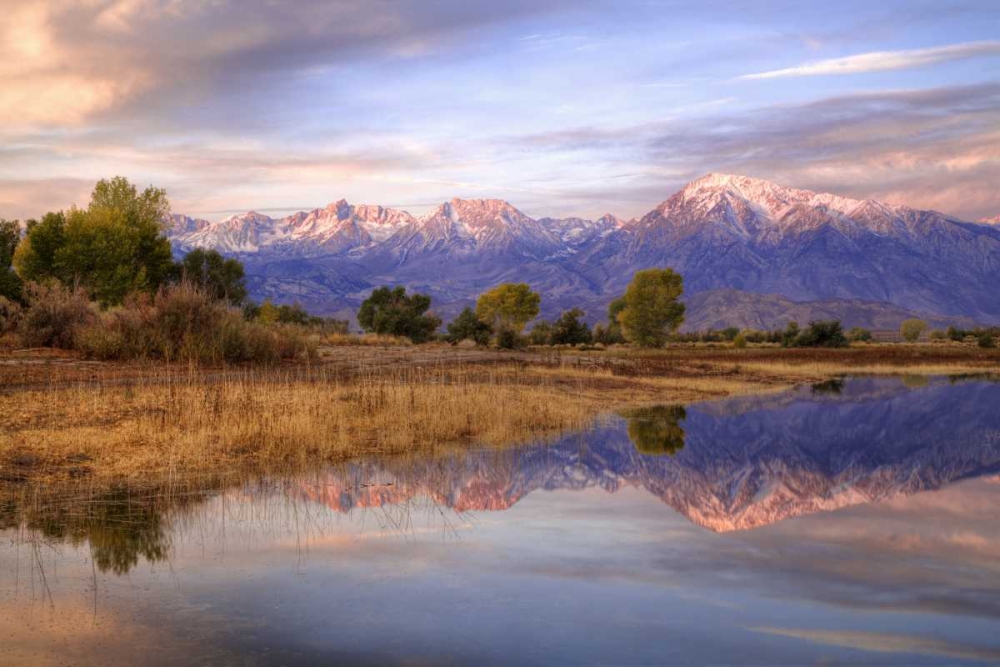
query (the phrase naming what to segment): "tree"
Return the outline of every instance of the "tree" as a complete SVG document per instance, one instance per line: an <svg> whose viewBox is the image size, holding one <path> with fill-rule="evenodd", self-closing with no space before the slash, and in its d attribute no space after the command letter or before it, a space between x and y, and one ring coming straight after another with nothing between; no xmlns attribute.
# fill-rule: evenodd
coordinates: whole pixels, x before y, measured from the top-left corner
<svg viewBox="0 0 1000 667"><path fill-rule="evenodd" d="M900 334L906 341L912 343L917 341L921 336L928 326L926 322L922 320L914 318L910 318L902 322L900 326Z"/></svg>
<svg viewBox="0 0 1000 667"><path fill-rule="evenodd" d="M592 339L592 334L586 323L579 321L586 313L577 307L563 312L559 319L552 326L550 339L552 345L574 345L589 344Z"/></svg>
<svg viewBox="0 0 1000 667"><path fill-rule="evenodd" d="M794 341L793 345L797 347L825 347L829 348L842 347L847 347L849 343L842 330L840 321L835 320L810 322L809 328L801 332Z"/></svg>
<svg viewBox="0 0 1000 667"><path fill-rule="evenodd" d="M26 227L26 234L18 246L14 258L14 266L22 279L26 281L41 282L52 279L64 281L64 274L56 264L56 255L65 242L66 214L61 212L48 212L39 222L30 221Z"/></svg>
<svg viewBox="0 0 1000 667"><path fill-rule="evenodd" d="M477 301L476 314L482 321L489 323L497 333L508 332L516 335L521 333L527 323L538 315L541 298L539 294L531 290L527 283L506 283L498 286L482 294Z"/></svg>
<svg viewBox="0 0 1000 667"><path fill-rule="evenodd" d="M846 333L850 342L867 342L872 340L872 334L870 330L860 327L853 327Z"/></svg>
<svg viewBox="0 0 1000 667"><path fill-rule="evenodd" d="M553 325L544 319L535 323L528 335L528 340L530 344L540 346L553 344L552 338L553 332Z"/></svg>
<svg viewBox="0 0 1000 667"><path fill-rule="evenodd" d="M11 221L0 219L0 296L19 303L23 298L23 283L13 269L13 259L20 240L20 223L16 221Z"/></svg>
<svg viewBox="0 0 1000 667"><path fill-rule="evenodd" d="M681 424L686 417L686 409L682 406L674 406L655 406L634 409L625 415L628 419L628 435L637 450L646 455L665 455L673 456L685 446L685 431Z"/></svg>
<svg viewBox="0 0 1000 667"><path fill-rule="evenodd" d="M362 304L356 318L365 331L383 334L407 337L416 343L425 342L430 339L441 323L440 319L432 314L426 314L432 301L429 296L418 294L407 295L404 287L400 286L395 288L385 286L376 289Z"/></svg>
<svg viewBox="0 0 1000 667"><path fill-rule="evenodd" d="M235 306L241 305L247 297L247 290L245 282L245 272L242 263L235 259L225 258L217 251L197 248L187 254L181 262L181 270L183 278L205 290L213 298L226 301Z"/></svg>
<svg viewBox="0 0 1000 667"><path fill-rule="evenodd" d="M449 342L456 344L467 339L474 341L478 345L487 345L492 334L492 329L489 324L479 319L470 307L466 307L447 327Z"/></svg>
<svg viewBox="0 0 1000 667"><path fill-rule="evenodd" d="M626 340L642 347L660 347L665 344L667 337L683 323L685 306L678 300L683 293L683 280L680 274L676 273L671 269L647 269L636 273L626 291L624 298L624 307L616 316Z"/></svg>
<svg viewBox="0 0 1000 667"><path fill-rule="evenodd" d="M121 304L126 294L135 291L152 292L177 276L177 267L173 260L170 242L162 232L163 221L170 211L165 190L150 187L141 192L125 178L117 177L96 183L88 208L84 210L74 208L66 213L47 214L41 223L29 227L27 236L15 259L15 265L24 280L56 279L67 285L81 284L103 305Z"/></svg>
<svg viewBox="0 0 1000 667"><path fill-rule="evenodd" d="M794 347L800 334L800 329L798 323L794 320L787 323L786 328L780 335L780 341L783 347Z"/></svg>

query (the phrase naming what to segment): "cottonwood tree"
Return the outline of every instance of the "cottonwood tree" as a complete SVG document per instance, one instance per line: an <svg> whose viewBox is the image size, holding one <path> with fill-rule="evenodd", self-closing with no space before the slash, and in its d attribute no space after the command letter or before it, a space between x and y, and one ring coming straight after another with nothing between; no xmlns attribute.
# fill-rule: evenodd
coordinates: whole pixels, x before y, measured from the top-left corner
<svg viewBox="0 0 1000 667"><path fill-rule="evenodd" d="M617 315L617 321L621 325L623 334L628 341L641 347L660 347L665 344L669 335L675 331L684 321L685 305L678 300L683 293L683 277L669 268L643 270L636 273L624 296L624 306Z"/></svg>
<svg viewBox="0 0 1000 667"><path fill-rule="evenodd" d="M489 324L479 319L470 307L466 307L447 327L449 342L455 344L467 339L474 341L478 345L487 345L493 332Z"/></svg>
<svg viewBox="0 0 1000 667"><path fill-rule="evenodd" d="M357 315L358 323L368 332L406 337L416 343L422 343L430 339L441 324L441 319L427 312L431 304L430 296L419 294L407 295L404 287L400 286L393 288L385 286L375 289L372 293L362 304Z"/></svg>
<svg viewBox="0 0 1000 667"><path fill-rule="evenodd" d="M527 283L506 283L498 286L482 294L477 301L476 314L479 319L490 324L499 335L506 334L519 335L529 321L535 318L539 313L541 297L538 293L532 291Z"/></svg>
<svg viewBox="0 0 1000 667"><path fill-rule="evenodd" d="M20 240L20 222L0 219L0 297L19 302L23 297L23 283L13 268L13 258Z"/></svg>
<svg viewBox="0 0 1000 667"><path fill-rule="evenodd" d="M913 318L902 321L900 328L900 334L906 341L912 343L917 341L928 327L927 323L921 319Z"/></svg>
<svg viewBox="0 0 1000 667"><path fill-rule="evenodd" d="M187 254L181 262L182 278L206 291L212 298L226 301L235 306L241 305L247 297L244 266L236 259L223 257L217 250L197 248Z"/></svg>

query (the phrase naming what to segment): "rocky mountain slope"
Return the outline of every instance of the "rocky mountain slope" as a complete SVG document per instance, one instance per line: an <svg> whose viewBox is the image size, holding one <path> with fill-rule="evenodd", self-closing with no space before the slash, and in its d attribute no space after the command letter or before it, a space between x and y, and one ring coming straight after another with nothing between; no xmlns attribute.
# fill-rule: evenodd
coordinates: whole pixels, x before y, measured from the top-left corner
<svg viewBox="0 0 1000 667"><path fill-rule="evenodd" d="M609 301L621 293L637 269L670 266L684 274L687 296L723 288L782 297L793 302L827 302L821 308L852 325L878 321L893 327L914 312L1000 322L1000 292L992 288L1000 276L1000 227L962 221L940 213L783 187L766 181L739 176L712 174L693 182L641 218L627 221L608 215L597 220L532 218L502 200L451 200L419 219L399 210L337 202L326 207L277 219L251 212L214 223L173 215L170 234L178 254L200 246L237 256L246 264L253 298L298 301L311 310L329 314L350 315L374 286L399 283L431 294L438 312L449 318L487 288L504 281L526 281L543 294L543 315L550 316L571 306L583 306L592 321L600 319ZM726 314L712 313L713 322L726 323ZM761 326L781 326L781 321L758 321ZM886 305L857 308L855 301Z"/></svg>

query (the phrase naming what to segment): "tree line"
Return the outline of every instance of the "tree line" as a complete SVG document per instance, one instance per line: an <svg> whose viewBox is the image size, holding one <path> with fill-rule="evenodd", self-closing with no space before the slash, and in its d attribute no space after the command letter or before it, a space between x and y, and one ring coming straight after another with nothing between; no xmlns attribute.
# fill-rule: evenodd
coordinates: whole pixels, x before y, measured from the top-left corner
<svg viewBox="0 0 1000 667"><path fill-rule="evenodd" d="M165 191L152 186L141 191L122 176L96 183L88 207L48 213L24 224L0 219L0 336L19 328L30 343L69 345L89 337L93 348L110 357L130 346L147 355L146 349L161 349L159 356L177 356L166 339L181 332L202 331L197 353L225 359L254 358L252 350L265 338L259 329L235 324L237 315L245 323L275 331L292 326L307 327L327 333L347 333L348 321L313 316L299 305L250 302L243 265L213 250L197 248L176 261L163 228L170 210ZM870 331L857 327L844 332L838 320L816 321L801 329L795 321L775 331L742 330L736 327L699 333L677 333L685 317L682 276L670 268L638 270L623 294L609 304L605 322L589 327L584 310L570 307L552 321L538 320L542 297L526 283L506 283L487 290L453 319L441 335L442 320L431 311L431 297L396 286L376 287L357 311L357 322L364 331L404 338L416 343L442 339L455 344L465 341L507 349L533 345L629 344L640 347L660 347L669 342L728 342L739 348L751 343L770 343L790 347L840 347L873 339ZM961 330L953 327L944 332L931 332L930 338L964 340L972 335L984 347L992 346L999 331L992 329ZM925 321L913 319L903 322L899 332L906 341L916 341L928 331ZM103 340L94 332L102 328L118 336Z"/></svg>

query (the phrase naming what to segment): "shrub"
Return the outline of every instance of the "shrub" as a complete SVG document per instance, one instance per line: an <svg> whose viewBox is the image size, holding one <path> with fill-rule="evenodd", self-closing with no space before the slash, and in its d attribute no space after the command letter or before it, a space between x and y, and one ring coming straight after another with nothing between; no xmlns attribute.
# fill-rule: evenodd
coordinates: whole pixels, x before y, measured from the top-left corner
<svg viewBox="0 0 1000 667"><path fill-rule="evenodd" d="M592 342L592 334L587 324L579 320L586 314L580 308L573 308L562 313L560 317L552 326L550 340L553 345L584 345Z"/></svg>
<svg viewBox="0 0 1000 667"><path fill-rule="evenodd" d="M99 323L82 329L78 338L79 349L88 355L98 358L123 360L152 358L190 363L234 363L247 362L270 363L285 359L315 357L316 345L299 326L279 324L269 325L245 321L241 312L214 298L201 288L185 282L178 285L161 288L152 299L143 294L129 295L122 307L102 313Z"/></svg>
<svg viewBox="0 0 1000 667"><path fill-rule="evenodd" d="M870 330L862 327L852 327L847 333L847 338L852 342L867 342L872 340L872 334Z"/></svg>
<svg viewBox="0 0 1000 667"><path fill-rule="evenodd" d="M902 322L900 326L900 334L906 341L912 343L918 341L928 326L925 321L915 318L911 318Z"/></svg>
<svg viewBox="0 0 1000 667"><path fill-rule="evenodd" d="M29 305L20 321L19 330L23 343L30 347L40 347L44 346L68 349L73 349L76 335L85 326L95 321L96 315L84 290L78 287L69 288L55 282L44 284L28 283L26 287L27 300Z"/></svg>
<svg viewBox="0 0 1000 667"><path fill-rule="evenodd" d="M537 322L532 328L528 335L529 344L541 346L553 344L552 338L553 332L553 327L550 322L543 320Z"/></svg>
<svg viewBox="0 0 1000 667"><path fill-rule="evenodd" d="M848 346L848 341L842 331L840 322L836 320L810 322L809 328L803 331L794 339L793 347L824 347L831 348Z"/></svg>
<svg viewBox="0 0 1000 667"><path fill-rule="evenodd" d="M427 313L431 303L430 297L422 294L407 295L404 287L400 286L395 288L385 287L378 288L362 303L357 315L358 322L366 332L408 337L415 343L421 343L430 340L441 323L440 319L434 315Z"/></svg>
<svg viewBox="0 0 1000 667"><path fill-rule="evenodd" d="M995 348L996 344L994 336L988 332L984 332L978 337L977 341L979 348Z"/></svg>
<svg viewBox="0 0 1000 667"><path fill-rule="evenodd" d="M525 343L524 338L517 333L509 329L501 329L496 336L496 343L498 348L511 350L524 348Z"/></svg>
<svg viewBox="0 0 1000 667"><path fill-rule="evenodd" d="M447 326L448 333L446 339L454 345L466 339L472 340L478 345L487 345L492 334L492 327L487 323L479 319L471 308L467 307Z"/></svg>
<svg viewBox="0 0 1000 667"><path fill-rule="evenodd" d="M747 344L747 337L741 332L736 335L733 339L733 346L738 349L746 348Z"/></svg>
<svg viewBox="0 0 1000 667"><path fill-rule="evenodd" d="M17 328L23 313L23 309L18 303L0 295L0 336L14 332Z"/></svg>

